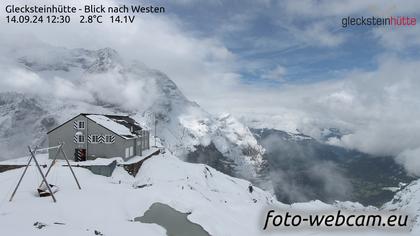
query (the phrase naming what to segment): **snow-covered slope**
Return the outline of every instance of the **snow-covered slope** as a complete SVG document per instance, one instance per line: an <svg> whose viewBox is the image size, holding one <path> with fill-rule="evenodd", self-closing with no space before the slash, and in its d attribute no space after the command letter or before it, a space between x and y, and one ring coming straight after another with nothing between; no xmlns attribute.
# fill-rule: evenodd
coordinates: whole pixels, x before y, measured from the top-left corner
<svg viewBox="0 0 420 236"><path fill-rule="evenodd" d="M136 217L141 216L155 202L164 203L181 212L192 212L187 218L193 222L198 223L212 235L257 235L259 215L265 206L276 203L274 198L268 193L256 187L249 191L250 182L227 176L208 166L183 162L168 153L146 160L136 178L130 176L121 168L117 168L112 177L97 176L82 168L74 168L83 189L79 191L67 167L55 166L50 175L50 181L59 186L61 190L56 193L57 203L53 203L51 198L40 198L35 195L36 186L40 179L34 167L30 168L16 196L12 202L7 201L16 182L22 171L21 169L0 173L0 226L2 235L93 235L94 229L106 235L165 235L165 231L155 224L146 224L131 221ZM40 230L34 226L35 221L48 225Z"/></svg>
<svg viewBox="0 0 420 236"><path fill-rule="evenodd" d="M8 63L0 67L2 73L1 77L5 84L0 91L0 134L1 146L0 159L16 156L21 156L26 149L24 145L43 145L45 141L45 134L47 130L81 112L100 113L128 113L152 128L154 127L154 114L157 121L157 134L168 148L182 158L195 150L199 146L206 146L213 144L223 155L235 164L235 175L253 179L263 163L261 155L263 151L247 128L230 116L219 118L208 113L195 103L188 100L171 80L165 74L147 67L140 62L123 60L114 49L107 48L95 50L56 48L38 43L29 49L15 49L14 58L7 58Z"/></svg>
<svg viewBox="0 0 420 236"><path fill-rule="evenodd" d="M330 205L317 201L288 205L277 202L270 194L256 187L250 188L251 184L247 181L227 176L206 165L186 163L167 153L146 160L136 177L129 176L123 169L118 167L111 177L98 176L83 168L74 168L83 190L78 190L68 168L60 165L61 161L53 168L49 178L51 183L58 185L61 189L56 193L57 203L53 203L51 198L40 198L36 196L35 190L41 179L33 166L29 170L12 203L7 201L23 169L19 169L0 173L0 227L2 235L100 235L166 235L165 230L156 224L141 223L133 220L146 212L153 203L163 203L180 212L188 213L188 220L201 225L210 235L266 235L261 229L264 218L264 213L269 208L277 209L322 211L338 209L363 210L371 210L375 208L365 208L359 204L347 202ZM401 205L390 203L389 208L411 208L410 211L418 211L420 203L409 196L418 192L406 191L401 192L401 197L410 200ZM336 231L319 231L315 232L286 230L280 233L288 235L338 235ZM366 231L365 235L380 235L384 232L374 232ZM416 235L417 228L409 235ZM418 189L417 183L410 188ZM353 235L347 231L345 235ZM353 234L359 235L360 231Z"/></svg>
<svg viewBox="0 0 420 236"><path fill-rule="evenodd" d="M420 180L416 180L407 186L402 190L396 193L393 200L383 205L383 209L392 211L399 210L411 215L415 220L413 229L412 233L415 235L420 235Z"/></svg>

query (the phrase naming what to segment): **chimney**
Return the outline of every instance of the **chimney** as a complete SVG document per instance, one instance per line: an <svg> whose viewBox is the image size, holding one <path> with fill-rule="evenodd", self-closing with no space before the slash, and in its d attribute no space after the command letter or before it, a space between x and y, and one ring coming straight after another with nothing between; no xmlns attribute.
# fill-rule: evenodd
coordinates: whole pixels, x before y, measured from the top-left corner
<svg viewBox="0 0 420 236"><path fill-rule="evenodd" d="M134 126L130 126L130 132L133 133L134 133Z"/></svg>

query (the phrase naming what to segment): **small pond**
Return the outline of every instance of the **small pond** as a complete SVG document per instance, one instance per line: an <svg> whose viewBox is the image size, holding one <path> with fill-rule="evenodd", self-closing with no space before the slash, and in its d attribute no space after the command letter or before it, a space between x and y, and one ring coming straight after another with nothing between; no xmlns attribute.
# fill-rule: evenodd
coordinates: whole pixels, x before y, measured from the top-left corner
<svg viewBox="0 0 420 236"><path fill-rule="evenodd" d="M159 203L154 203L144 214L143 216L134 218L134 221L138 221L144 223L154 223L159 225L166 229L168 236L183 236L187 235L202 236L210 236L210 234L201 226L188 220L187 216L190 214L186 213L182 213L165 204Z"/></svg>

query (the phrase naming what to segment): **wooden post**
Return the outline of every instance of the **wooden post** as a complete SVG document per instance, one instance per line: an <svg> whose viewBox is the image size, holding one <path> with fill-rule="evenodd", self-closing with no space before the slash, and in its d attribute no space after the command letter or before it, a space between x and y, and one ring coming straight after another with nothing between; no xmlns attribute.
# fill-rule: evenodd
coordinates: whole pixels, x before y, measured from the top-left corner
<svg viewBox="0 0 420 236"><path fill-rule="evenodd" d="M34 160L37 167L47 187L48 191L49 191L54 202L56 202L56 199L51 189L49 183L48 185L48 181L47 181L37 160L35 157L34 153L31 149L29 145L28 148L28 149L31 155Z"/></svg>
<svg viewBox="0 0 420 236"><path fill-rule="evenodd" d="M61 149L61 153L62 153L67 163L74 178L79 189L81 189L81 187L75 174L72 168L66 155L64 151L62 150L64 149ZM64 144L63 142L62 145Z"/></svg>
<svg viewBox="0 0 420 236"><path fill-rule="evenodd" d="M17 185L14 190L9 200L10 201L12 201L29 167L32 160L34 160L35 163L39 172L42 177L42 181L40 185L40 187L45 183L50 194L54 202L56 202L56 199L52 190L46 178L47 177L59 154L60 153L62 154L66 161L74 178L79 189L81 189L81 187L77 178L64 151L63 148L64 143L60 143L56 154L53 159L52 163L48 169L45 175L44 174L35 156L35 154L38 148L36 146L34 150L32 150L28 145L28 149L30 153L30 157L28 162L19 180Z"/></svg>
<svg viewBox="0 0 420 236"><path fill-rule="evenodd" d="M157 125L156 115L154 112L154 139L155 143L154 146L157 147L156 134L157 136L157 129L156 131Z"/></svg>
<svg viewBox="0 0 420 236"><path fill-rule="evenodd" d="M28 162L19 180L17 185L14 190L9 200L10 202L12 201L15 194L16 194L17 190L19 187L23 178L27 171L28 167L29 167L32 160L32 156L31 154Z"/></svg>
<svg viewBox="0 0 420 236"><path fill-rule="evenodd" d="M51 163L51 164L48 169L45 175L45 177L48 177L48 175L52 167L55 163L59 153L60 153L61 147L62 149L62 144L60 144L56 153ZM40 188L44 182L45 181L42 181L38 188Z"/></svg>

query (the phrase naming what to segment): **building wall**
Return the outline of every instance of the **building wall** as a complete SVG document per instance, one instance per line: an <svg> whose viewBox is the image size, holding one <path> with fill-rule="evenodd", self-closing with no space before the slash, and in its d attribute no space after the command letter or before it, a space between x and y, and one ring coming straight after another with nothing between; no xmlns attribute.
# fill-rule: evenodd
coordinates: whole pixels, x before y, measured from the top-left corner
<svg viewBox="0 0 420 236"><path fill-rule="evenodd" d="M141 138L137 138L135 142L136 155L140 155L141 157L143 150L142 146L141 143L142 145L142 140Z"/></svg>
<svg viewBox="0 0 420 236"><path fill-rule="evenodd" d="M74 129L74 124L73 122L77 120L85 120L85 121L87 125L87 118L81 115L79 115L68 122L59 127L48 134L48 139L49 147L56 146L60 143L64 142L64 150L67 156L70 160L74 160L74 153L76 148L86 148L86 142L82 144L77 144L73 141L75 133L78 131ZM53 158L55 154L56 150L50 150L49 153L49 158Z"/></svg>
<svg viewBox="0 0 420 236"><path fill-rule="evenodd" d="M142 143L140 137L135 139L125 139L105 128L101 126L82 115L79 115L58 128L49 133L48 136L49 147L56 146L61 142L64 142L64 151L70 160L74 160L75 149L80 148L86 150L87 159L94 159L100 157L104 158L117 157L121 157L125 159L128 159L136 155L142 155L143 148L137 144ZM107 143L88 143L88 135L113 135L115 138L115 142L111 144ZM85 135L85 143L74 143L74 135L79 131ZM85 121L85 128L80 130L74 129L74 121L78 121L81 120ZM127 148L130 149L132 146L132 155L126 158L126 152ZM53 158L55 154L55 149L49 152L49 158Z"/></svg>
<svg viewBox="0 0 420 236"><path fill-rule="evenodd" d="M107 129L88 119L87 135L114 135L115 139L115 142L111 144L105 143L87 143L87 153L88 159L93 159L101 157L101 158L112 157L121 157L125 158L125 148L132 146L133 140L127 140L115 134ZM85 138L88 140L88 137Z"/></svg>

